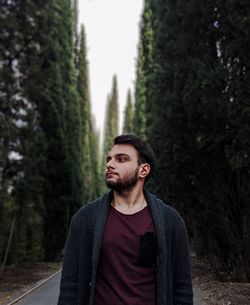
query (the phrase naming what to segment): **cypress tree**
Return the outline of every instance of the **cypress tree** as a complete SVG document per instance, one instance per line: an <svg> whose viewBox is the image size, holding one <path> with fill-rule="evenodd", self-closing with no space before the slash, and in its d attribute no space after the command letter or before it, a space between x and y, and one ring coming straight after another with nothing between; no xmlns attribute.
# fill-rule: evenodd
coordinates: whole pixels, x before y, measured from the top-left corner
<svg viewBox="0 0 250 305"><path fill-rule="evenodd" d="M132 102L131 91L129 90L128 89L126 102L124 116L123 133L127 133L128 134L133 132L133 107Z"/></svg>
<svg viewBox="0 0 250 305"><path fill-rule="evenodd" d="M78 24L78 0L73 0L71 1L72 13L72 25L73 37L74 55L74 61L76 69L77 69L78 65L78 60L79 56L78 51L79 53L79 41Z"/></svg>
<svg viewBox="0 0 250 305"><path fill-rule="evenodd" d="M43 148L35 152L35 144L38 138L38 117L35 103L27 96L26 87L29 80L28 76L30 68L29 63L27 59L28 55L35 54L39 46L36 44L35 39L37 32L37 20L38 12L36 3L25 3L22 1L3 2L0 9L0 17L1 25L0 34L1 38L0 55L0 78L0 94L1 98L0 109L1 124L0 125L0 153L1 157L0 172L0 217L4 217L0 220L0 242L0 256L2 259L4 251L7 262L14 262L28 257L31 259L41 258L41 253L37 253L35 249L41 234L40 219L39 215L43 209L40 203L41 195L40 191L41 183L37 169L40 158ZM12 240L8 239L10 253L5 252L7 241L5 236L13 236ZM12 235L8 234L12 223L14 231ZM36 233L31 229L34 225L37 229ZM31 245L27 237L32 238L33 242ZM30 213L31 217L27 217L26 213ZM19 253L16 253L15 249L19 249ZM18 226L19 230L15 230Z"/></svg>
<svg viewBox="0 0 250 305"><path fill-rule="evenodd" d="M72 16L72 11L76 13L76 6L69 1L60 1L54 0L40 3L17 1L6 2L1 6L0 15L2 26L0 30L4 41L0 48L1 60L1 85L0 89L1 95L4 99L0 106L1 120L5 125L1 132L1 176L1 202L5 221L3 225L7 230L0 230L1 247L0 254L3 257L11 222L20 230L14 230L12 245L8 258L9 263L25 258L54 260L59 255L64 245L69 219L73 212L82 205L83 195L83 142L82 109L76 86L76 74L74 63L78 57L73 55L73 45L77 46L76 20Z"/></svg>
<svg viewBox="0 0 250 305"><path fill-rule="evenodd" d="M95 170L91 161L92 156L91 153L93 143L91 143L92 137L92 123L90 105L89 79L88 72L88 64L87 60L86 47L84 26L82 24L80 35L80 42L79 57L78 61L79 69L78 73L77 86L80 98L81 107L81 111L82 145L82 161L83 181L84 195L82 199L85 203L93 199L93 171Z"/></svg>
<svg viewBox="0 0 250 305"><path fill-rule="evenodd" d="M181 36L176 33L182 33L181 23L178 11L175 4L170 2L157 1L149 4L154 17L153 25L154 41L154 68L151 72L151 77L154 81L146 88L153 97L152 102L154 106L152 113L153 121L149 134L149 139L156 153L159 165L156 177L161 177L160 182L153 179L154 190L165 200L176 204L178 201L176 197L184 195L180 190L182 183L177 179L179 170L175 167L185 160L184 151L185 137L188 132L186 128L186 114L183 105L182 95L184 86L187 78L188 64L186 51L191 42L190 37ZM182 180L186 179L185 174Z"/></svg>
<svg viewBox="0 0 250 305"><path fill-rule="evenodd" d="M194 239L194 244L198 252L209 257L216 267L221 266L235 278L246 280L249 275L249 262L245 254L249 248L249 240L246 236L250 229L245 220L250 216L246 210L245 200L247 187L245 183L249 166L246 148L248 144L239 135L246 135L249 131L243 120L239 121L239 117L247 118L247 112L242 99L248 92L247 85L242 85L248 78L248 58L242 43L248 43L249 39L246 35L246 24L243 17L242 4L227 3L215 5L213 1L202 3L195 1L173 3L173 1L152 1L153 27L154 32L152 83L147 88L153 99L153 121L149 135L149 139L156 153L159 166L152 182L153 190L165 200L172 202L185 218ZM235 29L236 36L232 35L232 27ZM244 217L240 216L239 211L244 212ZM232 252L235 243L237 250ZM241 266L246 266L244 271Z"/></svg>
<svg viewBox="0 0 250 305"><path fill-rule="evenodd" d="M79 157L77 149L79 149L79 129L78 125L79 117L77 107L77 99L76 90L73 83L74 79L73 57L72 16L71 7L69 1L59 1L55 0L45 2L40 8L40 12L38 22L39 32L36 39L40 47L38 56L36 58L38 65L33 67L30 76L31 81L28 90L30 98L36 103L39 114L39 124L46 140L45 164L41 171L41 175L43 179L43 201L45 208L43 215L44 221L44 239L45 259L50 260L56 259L64 245L70 214L73 210L80 206L81 188L81 174L78 170Z"/></svg>
<svg viewBox="0 0 250 305"><path fill-rule="evenodd" d="M119 131L119 110L118 97L117 78L115 74L112 81L112 87L111 92L112 93L108 94L106 106L106 110L104 126L104 135L102 163L102 176L104 172L106 165L106 158L109 151L113 144L113 139L118 135ZM104 190L104 187L101 188Z"/></svg>
<svg viewBox="0 0 250 305"><path fill-rule="evenodd" d="M228 169L226 176L224 167L223 169L222 182L220 189L221 196L220 201L223 205L226 217L225 226L227 241L223 243L218 239L219 248L223 255L224 260L228 262L227 269L231 274L233 279L245 281L248 281L250 277L250 262L249 258L250 248L250 241L249 237L250 227L250 215L248 206L249 196L249 169L250 165L248 156L249 138L250 133L248 105L246 103L246 99L250 92L249 85L249 76L250 58L248 50L250 39L248 34L250 10L250 4L245 1L227 1L222 3L218 3L215 9L217 19L215 25L219 33L219 37L217 45L220 62L224 69L224 79L225 83L223 93L225 119L224 130L220 132L223 156ZM232 250L236 244L236 251Z"/></svg>
<svg viewBox="0 0 250 305"><path fill-rule="evenodd" d="M77 46L78 38L78 0L71 0L72 14L72 24L73 38L74 43L75 41L75 46Z"/></svg>
<svg viewBox="0 0 250 305"><path fill-rule="evenodd" d="M0 146L0 167L1 173L0 177L1 181L0 186L0 237L1 245L6 243L2 232L4 232L3 221L4 212L6 205L9 200L8 192L10 187L12 187L14 178L18 171L17 166L17 160L10 158L11 153L18 154L21 159L23 157L18 153L19 147L13 147L13 143L18 143L19 138L18 133L18 128L13 121L19 119L18 115L20 109L17 98L14 98L18 92L17 81L12 67L14 59L18 56L14 46L22 39L18 39L18 34L19 30L16 19L13 13L17 13L15 5L6 3L0 7L0 16L2 25L1 30L1 37L0 56L1 63L0 67L1 71L0 76L0 92L1 96L0 111L0 133ZM19 105L23 104L22 99ZM3 252L3 247L0 248ZM4 36L4 30L6 33Z"/></svg>
<svg viewBox="0 0 250 305"><path fill-rule="evenodd" d="M114 74L113 78L111 94L111 102L110 106L111 110L111 134L115 136L118 135L119 131L119 108L118 97L118 93L117 76L115 75Z"/></svg>
<svg viewBox="0 0 250 305"><path fill-rule="evenodd" d="M194 32L194 45L189 53L193 59L190 65L190 76L184 90L184 101L189 119L190 134L193 139L192 150L193 154L188 152L190 164L195 164L195 171L190 169L188 173L192 175L193 196L195 204L193 210L192 224L195 230L197 250L206 256L208 252L212 263L217 268L223 266L224 270L234 279L246 281L249 276L249 269L241 266L248 266L249 262L245 254L249 244L249 240L243 232L249 232L249 226L245 221L249 217L246 206L245 185L246 172L250 165L243 156L246 152L245 140L237 136L243 132L248 140L249 129L244 123L245 113L244 96L249 93L246 84L249 76L245 71L248 64L247 55L242 49L249 41L246 31L246 24L239 22L244 16L242 3L219 3L215 6L213 2L209 2L205 5L195 6L202 17L196 27L199 31ZM239 124L232 123L232 116ZM236 244L237 250L231 253ZM235 45L236 36L238 40Z"/></svg>
<svg viewBox="0 0 250 305"><path fill-rule="evenodd" d="M118 99L117 76L113 77L112 85L111 94L109 94L107 98L106 111L105 119L104 132L104 150L103 148L104 165L106 162L106 156L113 144L113 139L118 135L119 131L119 120Z"/></svg>
<svg viewBox="0 0 250 305"><path fill-rule="evenodd" d="M103 181L102 176L103 176L101 172L100 152L100 148L99 143L100 142L99 138L99 134L96 130L95 126L95 122L94 118L92 118L91 131L91 137L90 141L91 147L91 164L92 180L92 184L91 188L92 192L92 199L93 199L100 196L101 194L101 186Z"/></svg>
<svg viewBox="0 0 250 305"><path fill-rule="evenodd" d="M134 123L135 133L142 136L146 136L150 128L152 117L151 119L152 108L153 108L151 95L150 97L151 90L148 90L151 84L152 71L153 67L153 57L152 59L153 51L153 37L152 14L152 0L144 0L144 8L140 23L140 33L138 51L137 67L136 74L135 97L135 110Z"/></svg>

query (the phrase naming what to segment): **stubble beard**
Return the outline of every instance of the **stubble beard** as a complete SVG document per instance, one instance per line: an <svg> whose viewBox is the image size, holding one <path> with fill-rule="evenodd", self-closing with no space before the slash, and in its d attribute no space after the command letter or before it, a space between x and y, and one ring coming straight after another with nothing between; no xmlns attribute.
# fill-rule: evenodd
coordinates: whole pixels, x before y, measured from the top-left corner
<svg viewBox="0 0 250 305"><path fill-rule="evenodd" d="M137 183L138 179L138 177L139 167L137 167L134 173L126 176L122 179L120 178L115 181L108 181L106 178L106 183L107 187L121 194L132 190Z"/></svg>

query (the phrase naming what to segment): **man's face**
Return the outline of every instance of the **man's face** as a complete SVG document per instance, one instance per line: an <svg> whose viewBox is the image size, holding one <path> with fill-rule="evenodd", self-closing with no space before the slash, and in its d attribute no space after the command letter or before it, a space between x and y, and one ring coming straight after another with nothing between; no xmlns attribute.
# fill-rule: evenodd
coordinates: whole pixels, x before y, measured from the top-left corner
<svg viewBox="0 0 250 305"><path fill-rule="evenodd" d="M106 171L106 185L110 188L120 193L124 192L129 191L135 186L138 180L139 176L138 177L139 172L138 155L136 149L132 146L128 144L118 144L113 146L109 153L107 158Z"/></svg>

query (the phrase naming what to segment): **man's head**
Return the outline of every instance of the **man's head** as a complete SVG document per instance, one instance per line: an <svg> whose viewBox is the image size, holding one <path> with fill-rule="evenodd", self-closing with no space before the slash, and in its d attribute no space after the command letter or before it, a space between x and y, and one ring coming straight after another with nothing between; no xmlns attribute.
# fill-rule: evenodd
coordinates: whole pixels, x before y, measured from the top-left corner
<svg viewBox="0 0 250 305"><path fill-rule="evenodd" d="M155 166L155 155L152 149L147 142L138 137L134 135L120 135L114 139L114 144L109 153L107 159L106 182L107 186L119 192L132 190L131 189L138 183L136 182L141 181L142 185L148 180Z"/></svg>

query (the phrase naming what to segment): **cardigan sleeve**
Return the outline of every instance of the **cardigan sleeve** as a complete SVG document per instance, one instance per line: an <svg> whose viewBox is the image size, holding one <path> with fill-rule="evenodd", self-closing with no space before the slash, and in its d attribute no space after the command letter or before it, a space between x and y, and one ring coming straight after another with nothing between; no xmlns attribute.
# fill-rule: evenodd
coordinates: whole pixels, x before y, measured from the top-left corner
<svg viewBox="0 0 250 305"><path fill-rule="evenodd" d="M73 218L70 227L66 243L64 255L60 286L60 292L58 301L57 305L77 305L78 283L78 250L77 252L78 244L78 236L74 224L74 216Z"/></svg>
<svg viewBox="0 0 250 305"><path fill-rule="evenodd" d="M174 264L174 271L173 294L173 305L193 305L192 279L191 274L190 254L188 238L186 227L182 219L179 215L175 224L174 245L175 243Z"/></svg>

